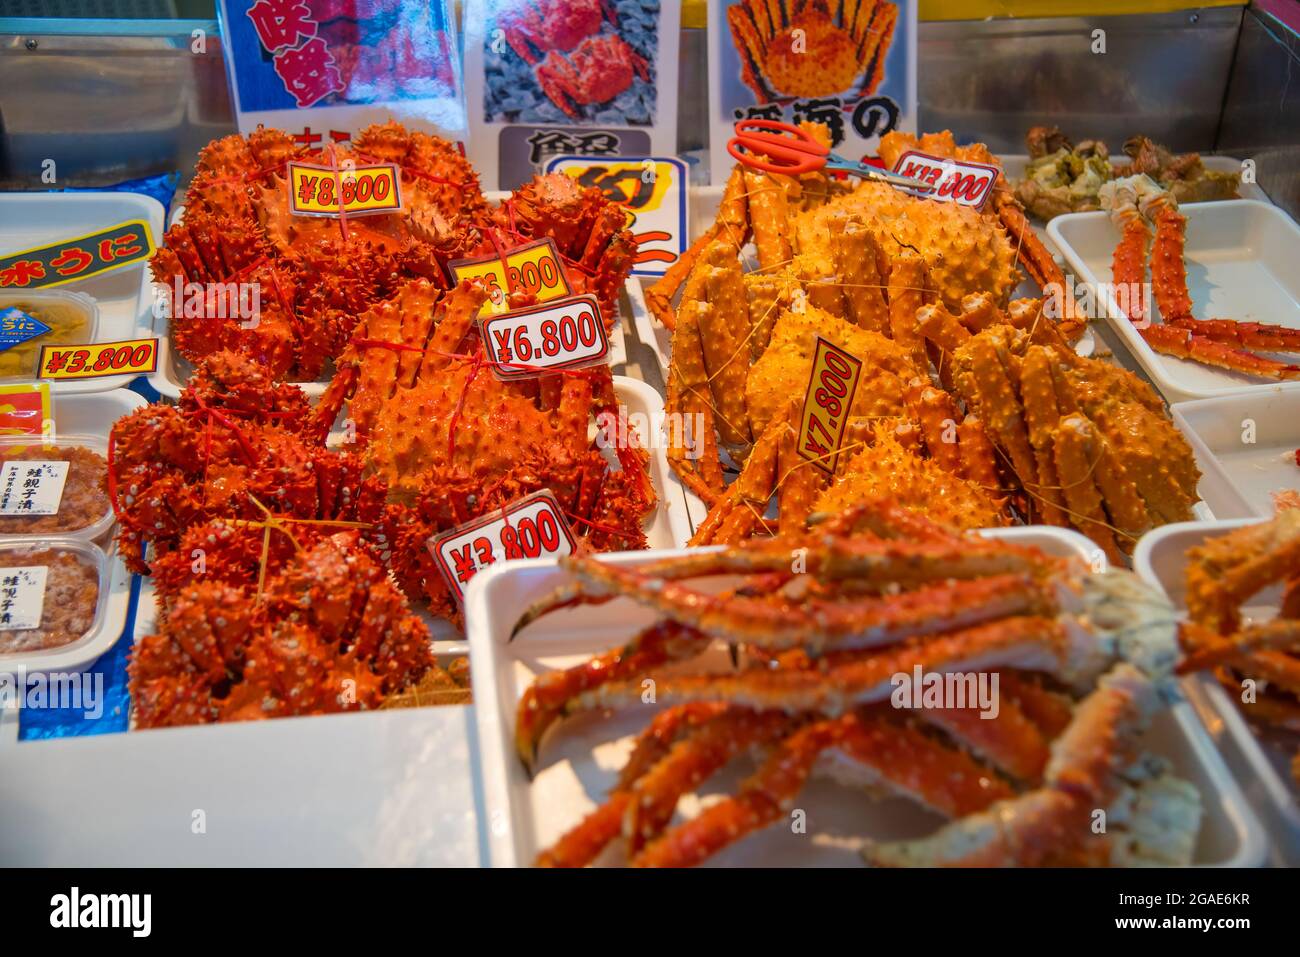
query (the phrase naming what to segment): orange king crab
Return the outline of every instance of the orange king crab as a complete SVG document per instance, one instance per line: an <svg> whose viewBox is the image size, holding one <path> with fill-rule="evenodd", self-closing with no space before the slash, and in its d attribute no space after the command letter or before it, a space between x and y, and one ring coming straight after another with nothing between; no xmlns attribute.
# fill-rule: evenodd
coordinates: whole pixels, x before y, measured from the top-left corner
<svg viewBox="0 0 1300 957"><path fill-rule="evenodd" d="M282 131L260 128L246 138L235 134L215 141L201 151L182 222L169 229L150 266L169 308L177 350L193 363L220 349L233 349L256 358L276 378L316 379L347 338L354 316L372 302L388 297L406 277L441 278L446 261L460 253L470 219L487 213L477 177L467 160L448 142L390 122L365 128L348 147L307 150ZM320 165L395 163L401 168L402 211L350 219L291 215L285 165L291 160ZM255 317L236 316L215 306L235 283L257 284L261 308ZM196 283L203 297L203 309L188 308L175 295Z"/></svg>
<svg viewBox="0 0 1300 957"><path fill-rule="evenodd" d="M149 573L143 549L150 543L156 560L175 549L186 529L216 518L257 521L271 513L316 521L363 522L378 517L386 492L380 480L363 478L360 457L327 449L308 437L311 409L300 388L276 382L253 360L232 352L219 352L202 361L176 406L154 405L144 407L115 422L110 435L108 481L110 497L119 521L119 547L131 571Z"/></svg>
<svg viewBox="0 0 1300 957"><path fill-rule="evenodd" d="M535 75L541 89L552 102L570 117L580 116L578 106L607 102L626 90L637 75L643 80L649 80L649 65L616 33L600 34L603 21L607 20L617 31L618 19L614 6L605 0L537 0L532 4L521 5L501 21L507 43L527 63L535 68Z"/></svg>
<svg viewBox="0 0 1300 957"><path fill-rule="evenodd" d="M769 102L784 96L800 97L827 96L850 89L860 76L859 94L871 94L880 84L898 15L898 6L885 0L852 0L832 5L823 0L745 0L727 7L726 16L742 67L742 81L752 89L760 102Z"/></svg>

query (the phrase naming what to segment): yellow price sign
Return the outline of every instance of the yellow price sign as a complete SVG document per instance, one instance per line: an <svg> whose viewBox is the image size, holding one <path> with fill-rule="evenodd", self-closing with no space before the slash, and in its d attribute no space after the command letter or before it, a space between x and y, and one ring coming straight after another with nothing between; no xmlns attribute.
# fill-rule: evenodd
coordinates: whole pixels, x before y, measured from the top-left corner
<svg viewBox="0 0 1300 957"><path fill-rule="evenodd" d="M157 337L82 345L47 345L42 348L37 376L44 379L82 379L116 375L135 375L152 373L157 367Z"/></svg>
<svg viewBox="0 0 1300 957"><path fill-rule="evenodd" d="M348 215L356 216L394 212L402 209L399 168L393 164L359 166L327 167L290 162L288 166L291 211L296 215L339 216L340 209Z"/></svg>
<svg viewBox="0 0 1300 957"><path fill-rule="evenodd" d="M849 412L861 376L862 362L819 335L805 398L797 448L800 455L828 473L834 472Z"/></svg>
<svg viewBox="0 0 1300 957"><path fill-rule="evenodd" d="M482 281L489 295L479 315L493 315L506 312L509 308L508 295L514 292L523 292L535 297L538 303L542 303L570 296L571 290L557 247L552 239L548 238L516 247L506 252L505 257L491 256L453 261L448 264L453 280L457 283L466 279Z"/></svg>

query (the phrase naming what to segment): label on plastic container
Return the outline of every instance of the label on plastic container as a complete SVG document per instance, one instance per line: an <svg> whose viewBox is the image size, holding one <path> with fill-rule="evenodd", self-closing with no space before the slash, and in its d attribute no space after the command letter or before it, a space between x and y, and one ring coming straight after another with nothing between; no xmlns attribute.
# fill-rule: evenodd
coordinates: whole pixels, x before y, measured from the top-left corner
<svg viewBox="0 0 1300 957"><path fill-rule="evenodd" d="M498 561L506 560L569 555L574 551L576 543L556 499L550 491L543 489L469 522L429 539L427 544L449 588L458 601L463 600L463 589L475 574Z"/></svg>
<svg viewBox="0 0 1300 957"><path fill-rule="evenodd" d="M38 628L41 624L49 566L20 566L0 569L0 630L26 630Z"/></svg>
<svg viewBox="0 0 1300 957"><path fill-rule="evenodd" d="M482 338L495 375L502 380L526 378L548 371L573 368L598 363L608 355L609 345L597 300L588 294L551 303L514 310L484 319L481 324Z"/></svg>
<svg viewBox="0 0 1300 957"><path fill-rule="evenodd" d="M0 256L0 288L27 289L44 288L84 279L112 270L140 263L152 256L155 249L148 223L142 220L131 220L92 233Z"/></svg>
<svg viewBox="0 0 1300 957"><path fill-rule="evenodd" d="M900 186L896 188L915 196L943 202L952 202L979 210L984 206L1000 173L999 168L991 165L934 156L910 149L901 155L895 164L893 172L930 183L927 190Z"/></svg>
<svg viewBox="0 0 1300 957"><path fill-rule="evenodd" d="M862 370L862 362L819 335L805 398L797 447L799 454L817 467L833 475L850 409Z"/></svg>
<svg viewBox="0 0 1300 957"><path fill-rule="evenodd" d="M0 353L29 340L45 334L51 331L51 327L40 320L14 307L0 308Z"/></svg>
<svg viewBox="0 0 1300 957"><path fill-rule="evenodd" d="M0 515L10 516L25 515L56 515L58 511L70 466L69 461L49 461L28 460L6 462L0 470Z"/></svg>
<svg viewBox="0 0 1300 957"><path fill-rule="evenodd" d="M480 311L480 316L504 313L508 310L507 296L512 292L522 291L534 296L541 303L571 296L571 289L558 250L553 239L547 238L518 246L505 252L504 257L496 255L452 261L447 265L455 283L467 279L482 279L489 297Z"/></svg>

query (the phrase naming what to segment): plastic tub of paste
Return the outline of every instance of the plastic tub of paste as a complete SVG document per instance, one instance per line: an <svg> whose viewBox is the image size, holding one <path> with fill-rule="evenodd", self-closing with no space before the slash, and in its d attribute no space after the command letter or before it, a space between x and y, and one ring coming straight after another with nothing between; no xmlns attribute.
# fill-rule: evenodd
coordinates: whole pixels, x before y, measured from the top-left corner
<svg viewBox="0 0 1300 957"><path fill-rule="evenodd" d="M0 438L0 541L22 540L27 541L48 539L51 535L87 541L99 541L113 526L115 518L106 488L107 464L107 442L102 438L84 435L59 435L53 441L23 436L5 436ZM13 470L13 489L8 488L10 474L8 463L46 463L69 462L69 469L54 514L35 514L11 513L6 506L7 499L18 499L27 475L22 465Z"/></svg>
<svg viewBox="0 0 1300 957"><path fill-rule="evenodd" d="M115 585L108 555L96 545L68 537L51 536L36 542L0 542L0 672L77 671L90 664L120 636L123 621L118 621L116 628L106 628L110 598ZM32 627L16 627L5 617L21 613L5 607L12 568L47 568L39 613L31 614Z"/></svg>
<svg viewBox="0 0 1300 957"><path fill-rule="evenodd" d="M44 346L97 343L99 330L99 306L86 294L57 290L27 292L9 289L0 292L0 315L12 307L50 327L50 331L0 351L0 382L30 381L36 379L40 355ZM5 330L0 323L0 333Z"/></svg>

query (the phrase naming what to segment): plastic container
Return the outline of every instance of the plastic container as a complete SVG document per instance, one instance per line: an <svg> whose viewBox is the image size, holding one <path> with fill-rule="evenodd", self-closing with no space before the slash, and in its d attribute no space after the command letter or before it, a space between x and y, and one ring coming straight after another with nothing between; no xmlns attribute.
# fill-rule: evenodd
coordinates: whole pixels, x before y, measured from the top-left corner
<svg viewBox="0 0 1300 957"><path fill-rule="evenodd" d="M1217 519L1273 516L1275 492L1300 490L1300 469L1295 455L1300 446L1300 384L1290 384L1256 392L1175 404L1171 408L1173 421L1192 446L1202 473L1198 491Z"/></svg>
<svg viewBox="0 0 1300 957"><path fill-rule="evenodd" d="M50 672L78 672L91 664L121 636L129 601L129 578L120 562L111 561L108 555L96 545L68 537L51 536L38 541L0 543L0 558L10 565L40 564L21 560L29 556L36 557L46 551L71 553L94 570L98 580L98 591L91 625L80 637L52 648L0 651L0 671L11 672L23 668L27 673ZM47 590L42 622L50 622L51 596ZM3 640L4 633L0 631L0 647L8 647Z"/></svg>
<svg viewBox="0 0 1300 957"><path fill-rule="evenodd" d="M0 193L0 253L37 247L71 237L83 236L124 221L141 220L148 222L155 245L162 242L165 210L155 198L124 192L77 192ZM99 307L95 342L119 341L151 335L153 298L148 263L140 262L55 288L86 295ZM55 396L104 392L126 386L134 376L117 375L94 378L51 380L51 391Z"/></svg>
<svg viewBox="0 0 1300 957"><path fill-rule="evenodd" d="M1289 772L1289 764L1299 745L1294 735L1257 735L1225 689L1211 676L1202 674L1189 677L1183 682L1189 700L1253 806L1281 839L1274 842L1275 852L1287 865L1300 865L1300 791ZM1258 520L1252 519L1177 523L1149 532L1139 541L1134 554L1134 570L1146 581L1162 589L1177 607L1185 609L1185 573L1187 550L1213 538ZM1281 590L1274 587L1256 596L1244 610L1249 617L1266 618L1276 614Z"/></svg>
<svg viewBox="0 0 1300 957"><path fill-rule="evenodd" d="M88 450L98 455L99 463L75 461L68 473L57 515L27 516L0 514L0 541L41 541L52 535L73 538L83 541L98 541L104 538L114 524L115 516L103 485L107 472L107 441L96 436L61 434L49 441L19 436L0 436L0 468L10 460L49 461L63 460L76 449ZM95 491L102 507L92 511L82 510L82 521L70 525L70 511L74 506L73 496L83 496Z"/></svg>
<svg viewBox="0 0 1300 957"><path fill-rule="evenodd" d="M1300 226L1278 207L1258 200L1242 200L1187 204L1186 254L1189 291L1196 317L1263 322L1300 329L1300 272L1294 268L1294 251L1300 247ZM1106 295L1099 304L1109 322L1170 403L1237 393L1260 394L1275 388L1277 383L1155 353L1118 307L1113 295ZM1077 280L1095 285L1112 282L1111 259L1119 235L1106 211L1062 215L1048 223L1048 231L1061 250ZM1153 319L1160 312L1152 302Z"/></svg>
<svg viewBox="0 0 1300 957"><path fill-rule="evenodd" d="M566 579L554 561L540 559L492 568L472 579L465 600L475 707L480 834L491 866L527 866L542 849L579 821L608 790L628 753L631 737L646 724L644 707L575 717L544 741L541 764L531 781L514 749L516 703L536 675L578 662L618 644L654 620L653 613L624 599L556 612L535 623L510 642L510 630L524 609ZM754 834L711 859L708 866L861 866L849 837L917 837L935 829L941 821L905 798L873 801L826 781L813 780L799 797L812 831L792 843L778 827ZM1202 866L1258 866L1266 860L1266 838L1260 824L1190 707L1180 702L1160 714L1144 739L1143 748L1171 759L1175 772L1198 787L1205 812L1194 858ZM1090 560L1096 547L1080 534L1056 529L1034 527L987 532L989 536L1037 546L1051 553ZM635 565L688 552L680 550L656 553L620 553L603 559L618 565ZM732 791L744 769L710 782L709 793ZM724 669L730 659L720 643L706 664ZM697 797L687 795L681 808L688 817L700 806Z"/></svg>
<svg viewBox="0 0 1300 957"><path fill-rule="evenodd" d="M15 307L50 326L51 331L0 352L0 383L35 381L43 346L93 343L99 341L99 307L93 299L84 294L55 289L24 292L20 290L0 290L0 311Z"/></svg>

